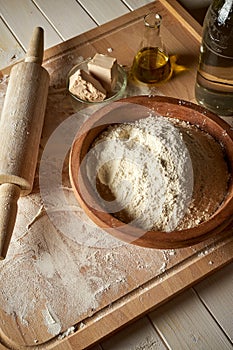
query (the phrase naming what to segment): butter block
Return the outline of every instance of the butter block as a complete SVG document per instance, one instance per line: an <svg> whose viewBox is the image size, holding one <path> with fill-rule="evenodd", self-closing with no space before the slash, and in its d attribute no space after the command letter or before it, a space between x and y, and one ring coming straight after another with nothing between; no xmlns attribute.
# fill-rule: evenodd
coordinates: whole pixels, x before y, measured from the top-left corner
<svg viewBox="0 0 233 350"><path fill-rule="evenodd" d="M101 82L102 86L106 89L107 92L111 92L115 87L118 78L117 59L115 58L110 57L106 55L97 53L88 63L88 69L91 74L97 79Z"/></svg>
<svg viewBox="0 0 233 350"><path fill-rule="evenodd" d="M86 71L82 70L77 70L74 74L70 76L69 81L69 91L74 95L83 100L89 101L92 102L98 102L103 101L106 97L106 92L105 88L101 85L101 83L88 73Z"/></svg>

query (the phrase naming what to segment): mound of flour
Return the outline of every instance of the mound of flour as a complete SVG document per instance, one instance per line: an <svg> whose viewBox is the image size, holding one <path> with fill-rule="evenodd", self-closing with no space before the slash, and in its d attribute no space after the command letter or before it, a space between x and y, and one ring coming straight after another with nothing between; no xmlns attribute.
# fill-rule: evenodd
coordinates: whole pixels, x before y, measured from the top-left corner
<svg viewBox="0 0 233 350"><path fill-rule="evenodd" d="M193 179L192 162L180 131L167 118L150 116L133 123L115 125L110 127L99 136L89 153L88 170L88 177L92 184L101 195L101 203L107 211L113 213L124 222L133 224L146 230L154 229L168 231L175 229L184 215L192 197Z"/></svg>
<svg viewBox="0 0 233 350"><path fill-rule="evenodd" d="M208 134L188 123L159 116L150 115L150 116L132 123L118 124L109 127L97 138L88 154L87 169L88 178L97 194L101 204L107 212L112 213L123 222L132 224L146 230L160 230L168 232L177 229L193 227L206 220L215 212L223 200L227 190L227 184L229 175L221 146Z"/></svg>

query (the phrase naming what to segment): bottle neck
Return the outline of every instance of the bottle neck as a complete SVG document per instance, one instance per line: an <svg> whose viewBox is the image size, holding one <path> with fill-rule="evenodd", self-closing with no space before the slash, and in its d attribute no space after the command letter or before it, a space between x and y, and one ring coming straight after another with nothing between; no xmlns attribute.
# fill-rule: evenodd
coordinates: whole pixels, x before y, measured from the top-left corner
<svg viewBox="0 0 233 350"><path fill-rule="evenodd" d="M141 45L143 47L160 48L162 51L162 43L160 35L160 27L162 19L162 17L158 14L152 12L144 16L144 32L143 39Z"/></svg>
<svg viewBox="0 0 233 350"><path fill-rule="evenodd" d="M158 28L145 27L144 29L143 44L144 47L160 47L161 45L160 34L160 30L159 26Z"/></svg>
<svg viewBox="0 0 233 350"><path fill-rule="evenodd" d="M233 0L214 0L207 13L205 19L203 29L203 43L207 46L214 52L222 56L233 58Z"/></svg>
<svg viewBox="0 0 233 350"><path fill-rule="evenodd" d="M219 26L220 25L233 25L233 0L214 0L211 6L212 12L213 10L216 14Z"/></svg>

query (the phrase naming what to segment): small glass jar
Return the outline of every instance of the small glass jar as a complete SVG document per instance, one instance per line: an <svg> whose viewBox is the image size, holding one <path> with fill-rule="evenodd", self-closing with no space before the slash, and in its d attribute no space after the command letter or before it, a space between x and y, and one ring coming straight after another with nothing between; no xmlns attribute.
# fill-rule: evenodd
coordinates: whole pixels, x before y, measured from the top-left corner
<svg viewBox="0 0 233 350"><path fill-rule="evenodd" d="M138 51L134 58L132 68L132 74L135 79L141 82L148 84L156 84L167 81L172 75L172 71L169 57L166 51L163 46L160 34L160 29L162 18L158 13L150 12L144 16L144 34Z"/></svg>

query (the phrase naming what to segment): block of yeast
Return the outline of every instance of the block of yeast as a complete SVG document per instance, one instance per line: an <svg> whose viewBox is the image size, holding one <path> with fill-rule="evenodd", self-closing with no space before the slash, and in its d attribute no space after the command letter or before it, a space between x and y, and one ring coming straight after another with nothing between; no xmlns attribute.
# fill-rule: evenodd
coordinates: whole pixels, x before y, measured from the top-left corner
<svg viewBox="0 0 233 350"><path fill-rule="evenodd" d="M114 88L117 82L118 76L117 59L108 56L103 54L96 53L94 57L88 62L88 70L94 77L100 81L103 86L107 91L107 92L111 92Z"/></svg>
<svg viewBox="0 0 233 350"><path fill-rule="evenodd" d="M72 94L83 100L94 102L103 101L106 97L106 91L105 89L97 79L87 72L81 69L77 70L74 74L70 76L69 81L69 89Z"/></svg>

